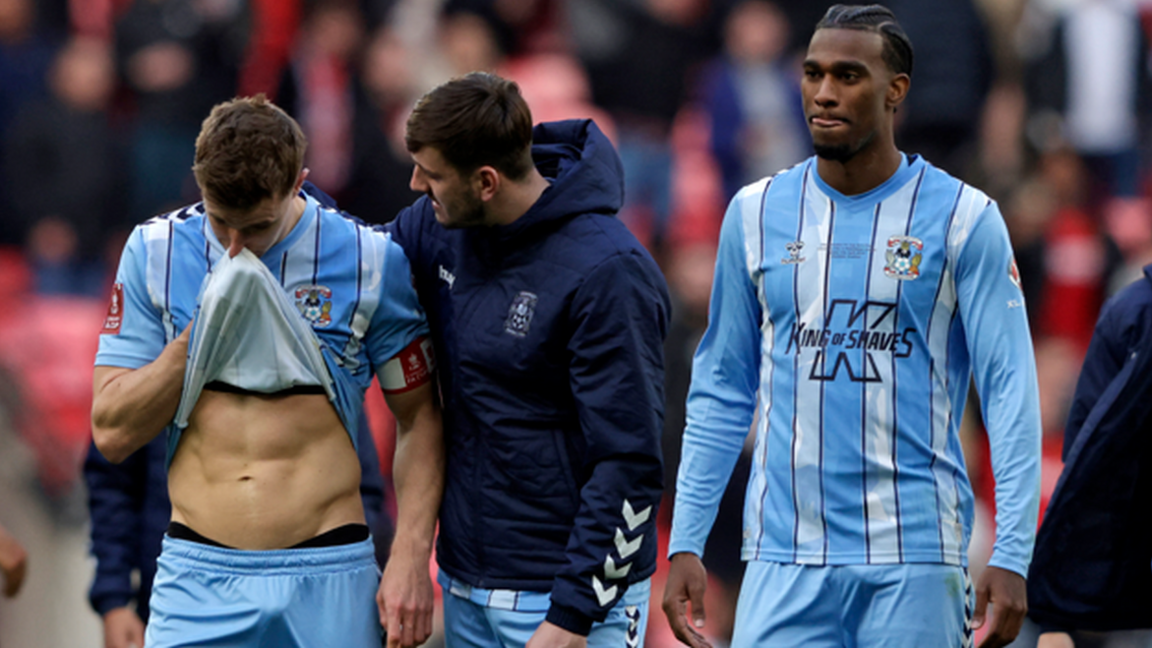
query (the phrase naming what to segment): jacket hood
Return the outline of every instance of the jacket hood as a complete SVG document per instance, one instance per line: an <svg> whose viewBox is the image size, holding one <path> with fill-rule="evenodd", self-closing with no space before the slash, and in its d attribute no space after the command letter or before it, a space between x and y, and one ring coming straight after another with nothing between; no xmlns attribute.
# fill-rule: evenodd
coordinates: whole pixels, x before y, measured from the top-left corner
<svg viewBox="0 0 1152 648"><path fill-rule="evenodd" d="M581 214L592 213L615 215L623 205L624 185L622 165L614 146L591 119L539 123L533 130L532 156L537 168L551 183L532 207L511 225L492 227L490 232L501 239L516 237L543 225L556 223Z"/></svg>

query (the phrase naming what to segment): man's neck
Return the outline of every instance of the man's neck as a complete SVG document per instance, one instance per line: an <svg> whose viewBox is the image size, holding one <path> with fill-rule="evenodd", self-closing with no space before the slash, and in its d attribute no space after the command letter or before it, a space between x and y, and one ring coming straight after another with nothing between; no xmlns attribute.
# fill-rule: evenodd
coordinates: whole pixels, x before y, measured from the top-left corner
<svg viewBox="0 0 1152 648"><path fill-rule="evenodd" d="M488 223L492 225L509 225L517 220L526 213L537 201L550 184L548 180L542 176L536 168L532 168L527 177L519 181L506 183L502 188L501 194L489 207Z"/></svg>
<svg viewBox="0 0 1152 648"><path fill-rule="evenodd" d="M882 184L894 175L899 168L903 158L895 145L884 146L861 151L850 160L842 162L819 158L817 169L822 180L831 187L842 194L850 196L867 192Z"/></svg>

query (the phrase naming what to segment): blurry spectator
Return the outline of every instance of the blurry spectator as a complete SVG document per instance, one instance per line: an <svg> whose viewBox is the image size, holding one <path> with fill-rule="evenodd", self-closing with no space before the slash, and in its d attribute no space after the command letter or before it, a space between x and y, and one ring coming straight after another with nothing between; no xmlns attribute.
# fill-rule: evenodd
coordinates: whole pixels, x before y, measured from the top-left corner
<svg viewBox="0 0 1152 648"><path fill-rule="evenodd" d="M35 29L35 0L0 0L0 151L6 147L13 118L24 104L41 99L46 93L46 79L55 48L50 39ZM9 215L12 187L5 182L0 182L0 245L21 245L23 241L23 230Z"/></svg>
<svg viewBox="0 0 1152 648"><path fill-rule="evenodd" d="M252 96L262 92L274 99L283 70L288 62L301 18L301 0L251 0L252 25L250 43L240 74L238 96Z"/></svg>
<svg viewBox="0 0 1152 648"><path fill-rule="evenodd" d="M561 14L561 2L557 0L447 0L444 6L445 13L465 12L482 18L492 29L495 42L502 53L511 56L554 50L561 46L562 38L558 30Z"/></svg>
<svg viewBox="0 0 1152 648"><path fill-rule="evenodd" d="M1031 330L1040 331L1040 315L1043 301L1046 270L1046 251L1045 234L1057 210L1057 201L1053 190L1048 183L1041 178L1034 177L1020 184L1005 202L1005 218L1014 252Z"/></svg>
<svg viewBox="0 0 1152 648"><path fill-rule="evenodd" d="M567 4L577 53L589 71L595 102L609 112L615 121L618 135L617 148L624 166L626 205L620 216L631 228L643 230L636 221L650 220L653 246L657 248L664 237L672 211L671 190L672 155L668 139L673 122L686 97L690 72L707 57L706 34L700 25L708 6L704 0L585 0Z"/></svg>
<svg viewBox="0 0 1152 648"><path fill-rule="evenodd" d="M400 37L390 27L384 26L376 31L364 53L361 78L357 87L353 123L352 162L351 173L341 204L351 213L371 223L384 223L392 220L399 211L409 205L418 195L408 187L413 165L403 140L405 121L417 95L412 74L411 56Z"/></svg>
<svg viewBox="0 0 1152 648"><path fill-rule="evenodd" d="M975 153L974 144L993 74L993 65L986 27L971 0L888 0L885 4L895 13L915 46L916 66L912 91L899 111L896 140L904 151L922 154L928 161L958 177L965 177L969 164Z"/></svg>
<svg viewBox="0 0 1152 648"><path fill-rule="evenodd" d="M532 112L533 118L537 123L570 119L593 119L610 140L616 139L615 123L606 111L592 103L590 82L586 73L578 60L568 54L553 53L549 54L535 54L511 59L502 66L502 75L516 82Z"/></svg>
<svg viewBox="0 0 1152 648"><path fill-rule="evenodd" d="M1082 369L1065 431L1063 457L1065 466L1038 533L1035 552L1028 578L1029 616L1051 635L1041 637L1041 646L1071 645L1070 637L1058 631L1085 629L1100 631L1152 628L1152 549L1147 530L1147 513L1152 504L1152 438L1148 434L1152 413L1148 397L1152 387L1152 266L1147 266L1143 277L1110 300L1102 311ZM1152 636L1143 634L1140 645L1147 645Z"/></svg>
<svg viewBox="0 0 1152 648"><path fill-rule="evenodd" d="M711 148L722 171L725 203L743 186L793 165L811 153L803 115L798 80L789 66L792 61L782 59L788 40L789 27L783 14L774 4L765 0L749 0L737 5L725 22L725 55L711 63L702 75L704 108L711 117Z"/></svg>
<svg viewBox="0 0 1152 648"><path fill-rule="evenodd" d="M1075 152L1065 149L1047 153L1041 160L1040 171L1057 200L1057 210L1045 233L1045 280L1040 308L1040 334L1061 336L1074 342L1082 349L1086 348L1092 335L1093 325L1103 299L1107 278L1118 260L1115 251L1102 236L1096 222L1088 213L1086 198L1086 177L1081 159Z"/></svg>
<svg viewBox="0 0 1152 648"><path fill-rule="evenodd" d="M352 172L353 156L353 125L356 108L355 92L357 65L364 39L363 18L356 0L318 0L306 9L297 46L289 66L283 76L277 95L277 103L298 120L309 142L306 164L310 169L309 180L344 204L344 192Z"/></svg>
<svg viewBox="0 0 1152 648"><path fill-rule="evenodd" d="M107 110L115 79L111 54L106 43L82 36L69 42L57 55L49 77L52 94L47 99L27 104L16 117L4 155L4 183L15 189L10 198L12 219L26 241L39 292L102 296L106 288L100 260L109 231L128 228L123 198L128 183L118 142L110 124Z"/></svg>
<svg viewBox="0 0 1152 648"><path fill-rule="evenodd" d="M4 585L3 592L4 596L10 598L15 596L21 588L25 577L27 565L27 554L24 548L4 527L0 525L0 570L4 577Z"/></svg>
<svg viewBox="0 0 1152 648"><path fill-rule="evenodd" d="M1110 274L1107 293L1112 294L1143 276L1143 267L1152 262L1152 201L1145 197L1118 197L1107 201L1103 207L1103 218L1104 226L1110 238L1116 245L1122 258L1122 266Z"/></svg>
<svg viewBox="0 0 1152 648"><path fill-rule="evenodd" d="M202 119L215 104L233 97L236 91L239 69L247 44L249 22L246 0L135 0L115 25L117 59L121 75L135 102L134 133L131 146L132 198L131 216L134 222L149 217L169 205L194 199L197 194L191 173L195 139Z"/></svg>
<svg viewBox="0 0 1152 648"><path fill-rule="evenodd" d="M1043 151L1067 143L1086 160L1093 181L1090 191L1095 198L1111 195L1131 196L1138 193L1142 167L1138 144L1146 138L1152 86L1147 67L1148 43L1141 26L1137 3L1130 0L1096 0L1058 3L1053 0L1031 0L1021 25L1023 53L1029 65L1024 77L1030 100L1029 136L1034 146Z"/></svg>
<svg viewBox="0 0 1152 648"><path fill-rule="evenodd" d="M499 43L497 35L492 23L479 14L468 11L445 12L442 16L439 37L440 47L448 65L450 77L462 76L472 71L482 71L495 72L504 59L504 52Z"/></svg>

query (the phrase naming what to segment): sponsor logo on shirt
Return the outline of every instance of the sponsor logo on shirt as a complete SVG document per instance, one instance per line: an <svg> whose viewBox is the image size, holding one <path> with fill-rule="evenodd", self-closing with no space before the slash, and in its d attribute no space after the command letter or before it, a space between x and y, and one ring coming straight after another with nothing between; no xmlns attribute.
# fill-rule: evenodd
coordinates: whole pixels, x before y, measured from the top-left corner
<svg viewBox="0 0 1152 648"><path fill-rule="evenodd" d="M505 331L517 337L524 337L528 334L538 297L533 293L521 290L514 299L510 307L508 316L505 323Z"/></svg>
<svg viewBox="0 0 1152 648"><path fill-rule="evenodd" d="M321 285L311 285L297 288L294 293L297 307L304 318L308 320L315 327L327 327L331 322L331 310L332 306L330 289Z"/></svg>
<svg viewBox="0 0 1152 648"><path fill-rule="evenodd" d="M447 283L450 291L453 287L454 283L456 279L455 275L444 267L445 266L439 265L439 278Z"/></svg>
<svg viewBox="0 0 1152 648"><path fill-rule="evenodd" d="M805 244L803 241L794 241L786 243L785 247L789 254L789 257L781 259L781 263L786 265L791 264L798 264L804 262L807 258L800 256Z"/></svg>
<svg viewBox="0 0 1152 648"><path fill-rule="evenodd" d="M911 355L917 328L907 327L901 330L878 330L881 326L895 317L896 304L892 302L869 301L861 302L849 299L835 299L830 305L823 324L810 322L798 322L792 325L785 353L799 352L803 349L817 349L808 376L809 380L826 381L836 380L842 375L852 382L882 382L876 356L906 358Z"/></svg>
<svg viewBox="0 0 1152 648"><path fill-rule="evenodd" d="M121 283L114 283L107 314L102 327L101 334L119 334L123 318L123 287Z"/></svg>
<svg viewBox="0 0 1152 648"><path fill-rule="evenodd" d="M922 258L923 242L915 237L905 236L892 236L888 238L886 257L887 264L884 269L886 276L899 280L914 280L920 276L920 265Z"/></svg>

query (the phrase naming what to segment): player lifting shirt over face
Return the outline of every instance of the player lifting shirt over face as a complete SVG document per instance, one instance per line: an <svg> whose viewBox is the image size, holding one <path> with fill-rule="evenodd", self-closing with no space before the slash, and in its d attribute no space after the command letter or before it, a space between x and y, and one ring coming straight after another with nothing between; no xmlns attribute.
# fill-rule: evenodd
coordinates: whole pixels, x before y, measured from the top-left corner
<svg viewBox="0 0 1152 648"><path fill-rule="evenodd" d="M440 416L433 399L425 317L412 288L408 260L390 236L318 203L305 187L304 134L287 114L258 95L215 106L197 139L194 171L204 201L144 222L133 231L125 248L101 338L94 376L93 435L100 452L116 463L167 429L172 520L159 562L146 641L149 647L204 644L302 646L332 645L379 646L383 622L393 645L417 645L431 633L432 589L427 567L442 488L443 458ZM399 514L391 558L381 580L359 495L360 469L354 444L364 391L377 374L400 425L395 464Z"/></svg>

